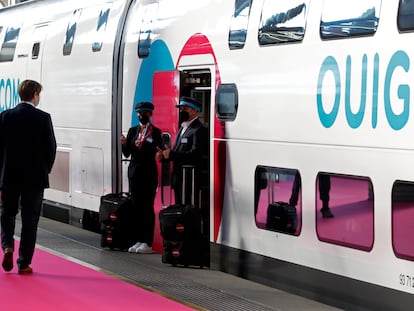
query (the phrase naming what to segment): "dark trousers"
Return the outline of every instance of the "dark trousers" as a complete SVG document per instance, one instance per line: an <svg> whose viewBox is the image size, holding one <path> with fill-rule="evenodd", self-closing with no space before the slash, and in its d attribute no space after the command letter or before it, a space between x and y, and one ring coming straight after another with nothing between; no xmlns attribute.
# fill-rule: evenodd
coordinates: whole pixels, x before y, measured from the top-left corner
<svg viewBox="0 0 414 311"><path fill-rule="evenodd" d="M19 254L17 261L17 263L20 268L24 268L31 264L35 248L37 236L37 229L42 206L44 189L28 190L8 190L6 189L2 191L2 202L0 222L1 222L1 239L2 249L9 248L14 248L14 240L15 222L20 200L21 210L21 220L22 224L20 241Z"/></svg>
<svg viewBox="0 0 414 311"><path fill-rule="evenodd" d="M330 199L329 194L331 185L330 180L330 175L324 174L319 174L318 180L319 182L319 195L321 200L323 204L323 208L328 208L329 200ZM301 180L299 175L298 172L295 176L292 188L292 191L291 196L289 202L290 205L295 206L297 205L299 193L301 186Z"/></svg>
<svg viewBox="0 0 414 311"><path fill-rule="evenodd" d="M154 233L155 223L154 201L155 199L157 185L153 183L147 183L140 181L130 181L130 190L132 199L133 211L133 219L135 235L134 238L137 242L147 243L148 246L152 246Z"/></svg>

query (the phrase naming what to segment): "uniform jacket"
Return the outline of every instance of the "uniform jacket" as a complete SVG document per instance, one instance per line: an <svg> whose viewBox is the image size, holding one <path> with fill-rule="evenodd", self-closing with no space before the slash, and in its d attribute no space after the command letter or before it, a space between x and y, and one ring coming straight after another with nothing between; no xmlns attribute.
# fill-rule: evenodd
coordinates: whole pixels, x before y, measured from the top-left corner
<svg viewBox="0 0 414 311"><path fill-rule="evenodd" d="M203 166L203 156L207 155L208 145L208 130L201 122L198 118L192 122L181 137L180 136L182 129L181 127L173 148L170 153L170 158L173 162L173 184L181 183L182 175L182 165L191 165L195 167L196 180L200 178L200 172Z"/></svg>
<svg viewBox="0 0 414 311"><path fill-rule="evenodd" d="M161 147L161 130L158 128L152 125L152 132L151 139L144 141L142 146L139 150L135 145L135 141L142 129L139 125L129 129L127 136L127 141L125 145L122 145L122 151L124 156L127 157L131 156L131 160L128 169L128 175L129 179L134 179L138 178L145 179L147 183L156 184L158 183L158 173L155 155L157 151L157 147Z"/></svg>
<svg viewBox="0 0 414 311"><path fill-rule="evenodd" d="M55 160L56 152L56 142L50 114L36 108L31 104L22 102L12 109L5 111L0 114L0 189L43 189L49 187L49 176Z"/></svg>

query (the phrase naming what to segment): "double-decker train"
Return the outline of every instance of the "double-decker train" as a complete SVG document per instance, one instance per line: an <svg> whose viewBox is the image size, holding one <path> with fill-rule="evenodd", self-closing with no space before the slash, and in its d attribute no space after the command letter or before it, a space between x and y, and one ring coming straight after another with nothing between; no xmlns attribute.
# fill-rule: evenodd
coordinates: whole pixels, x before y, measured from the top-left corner
<svg viewBox="0 0 414 311"><path fill-rule="evenodd" d="M17 89L20 82L28 78L39 81L44 87L39 108L51 113L58 144L57 158L51 176L51 188L45 192L44 216L75 224L94 216L99 209L100 196L110 192L127 191L126 163L121 157L119 136L138 122L133 107L139 101L151 101L155 107L153 121L173 142L179 126L176 105L180 96L191 96L202 103L201 119L209 129L209 169L202 173L209 182L202 190L200 206L208 210L211 267L348 309L409 310L414 304L414 119L412 112L414 77L411 61L414 57L414 0L174 0L34 0L0 10L0 112L19 104ZM289 230L269 224L268 207L275 202L285 202L295 207L296 217ZM170 167L160 167L160 181L155 204L157 211L173 202L169 181ZM157 226L153 248L160 251L163 243Z"/></svg>

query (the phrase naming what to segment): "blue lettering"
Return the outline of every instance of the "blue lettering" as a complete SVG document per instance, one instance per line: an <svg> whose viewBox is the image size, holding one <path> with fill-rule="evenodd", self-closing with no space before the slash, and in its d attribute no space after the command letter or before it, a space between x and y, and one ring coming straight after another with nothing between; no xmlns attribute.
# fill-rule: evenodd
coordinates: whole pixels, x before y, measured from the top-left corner
<svg viewBox="0 0 414 311"><path fill-rule="evenodd" d="M14 80L16 79L0 79L0 112L14 107L18 104L20 99L18 93L18 87L20 83L20 79Z"/></svg>
<svg viewBox="0 0 414 311"><path fill-rule="evenodd" d="M338 64L333 56L328 56L324 61L322 65L321 70L319 74L317 88L317 107L320 120L323 126L327 128L331 127L334 123L336 119L339 109L340 100L341 84ZM325 76L328 71L332 71L335 79L335 90L336 88L335 96L335 101L331 112L329 113L325 112L322 101L322 87Z"/></svg>
<svg viewBox="0 0 414 311"><path fill-rule="evenodd" d="M398 87L398 97L404 101L404 108L402 114L395 114L392 109L391 105L390 94L390 89L392 77L394 72L397 67L402 67L407 73L409 69L410 63L408 55L403 51L397 51L392 57L387 68L384 86L384 104L386 116L389 124L394 130L398 130L404 127L408 121L409 116L410 94L410 90L409 86L405 84Z"/></svg>
<svg viewBox="0 0 414 311"><path fill-rule="evenodd" d="M321 66L318 79L316 99L317 109L319 118L322 125L327 128L332 127L336 120L339 110L342 87L340 76L340 70L336 59L332 56L328 56L323 62ZM403 104L403 111L399 114L395 113L392 108L391 97L391 86L395 70L400 67L407 73L410 66L410 59L406 52L397 50L391 58L385 73L384 88L384 109L386 118L390 127L395 130L400 130L406 125L409 119L410 111L410 87L406 84L402 84L398 85L398 98L402 100ZM362 58L361 84L360 93L360 104L357 112L353 112L351 108L351 97L352 91L351 87L352 75L352 61L351 56L347 55L346 64L344 95L345 115L349 127L353 129L359 128L363 122L367 104L368 57L365 53ZM372 109L371 122L372 128L376 128L378 120L379 80L380 56L376 53L373 60L372 85ZM335 80L335 97L332 110L329 112L325 111L322 99L322 90L325 77L328 72L332 72Z"/></svg>
<svg viewBox="0 0 414 311"><path fill-rule="evenodd" d="M5 100L3 101L2 91L4 88L4 80L2 79L0 79L0 112L4 111L5 101Z"/></svg>
<svg viewBox="0 0 414 311"><path fill-rule="evenodd" d="M353 113L351 110L350 93L351 95L351 66L352 64L350 55L347 57L346 68L346 75L345 98L345 106L346 118L350 127L355 129L359 127L362 123L365 111L366 103L366 98L367 76L367 57L365 54L363 57L362 66L361 89L361 94L360 107L357 113Z"/></svg>
<svg viewBox="0 0 414 311"><path fill-rule="evenodd" d="M373 78L373 86L372 97L373 95L372 102L372 121L371 119L372 128L376 128L377 124L378 114L378 95L379 75L379 56L376 52L374 59Z"/></svg>

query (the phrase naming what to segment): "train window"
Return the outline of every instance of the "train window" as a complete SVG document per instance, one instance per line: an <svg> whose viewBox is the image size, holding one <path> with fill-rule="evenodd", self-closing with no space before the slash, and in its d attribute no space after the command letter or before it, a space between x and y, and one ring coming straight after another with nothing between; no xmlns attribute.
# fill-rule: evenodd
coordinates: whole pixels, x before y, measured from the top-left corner
<svg viewBox="0 0 414 311"><path fill-rule="evenodd" d="M79 20L81 13L81 9L76 9L73 13L68 25L66 33L65 40L63 47L63 55L66 56L71 54L73 44L77 27L77 24Z"/></svg>
<svg viewBox="0 0 414 311"><path fill-rule="evenodd" d="M102 9L98 18L96 33L96 38L95 42L92 43L92 50L93 52L97 52L101 50L102 49L103 41L107 24L110 10L110 8L106 8Z"/></svg>
<svg viewBox="0 0 414 311"><path fill-rule="evenodd" d="M219 120L224 121L234 121L236 117L237 113L238 105L238 92L237 88L235 84L219 84L216 94L216 115Z"/></svg>
<svg viewBox="0 0 414 311"><path fill-rule="evenodd" d="M158 9L158 3L153 3L148 5L143 18L139 35L138 48L138 56L141 58L147 57L150 52L150 48L152 41L152 35L153 23L155 19Z"/></svg>
<svg viewBox="0 0 414 311"><path fill-rule="evenodd" d="M259 27L258 40L260 45L276 44L302 41L305 33L307 14L310 0L281 0L277 1L271 0L265 0L262 10L261 22Z"/></svg>
<svg viewBox="0 0 414 311"><path fill-rule="evenodd" d="M400 0L399 5L397 24L398 24L398 29L401 31L413 31L414 29L414 0Z"/></svg>
<svg viewBox="0 0 414 311"><path fill-rule="evenodd" d="M317 233L319 240L330 243L367 251L372 250L374 239L374 200L372 183L368 177L339 175L324 173L318 173L315 193L316 201L316 222Z"/></svg>
<svg viewBox="0 0 414 311"><path fill-rule="evenodd" d="M3 38L2 39L3 26L0 26L0 42L2 42Z"/></svg>
<svg viewBox="0 0 414 311"><path fill-rule="evenodd" d="M239 49L243 48L245 44L250 13L252 2L252 0L235 0L235 7L231 22L229 34L229 49Z"/></svg>
<svg viewBox="0 0 414 311"><path fill-rule="evenodd" d="M299 171L293 169L269 167L265 166L257 166L255 171L254 196L254 207L255 223L258 228L268 230L295 235L299 235L301 226L301 179Z"/></svg>
<svg viewBox="0 0 414 311"><path fill-rule="evenodd" d="M0 54L0 62L4 62L13 61L17 42L20 30L20 26L19 28L10 27L6 30L4 40L1 47Z"/></svg>
<svg viewBox="0 0 414 311"><path fill-rule="evenodd" d="M33 44L32 51L32 59L37 59L39 55L40 51L40 42L37 42Z"/></svg>
<svg viewBox="0 0 414 311"><path fill-rule="evenodd" d="M368 0L364 1L358 0L337 0L335 1L324 1L324 4L320 26L320 35L322 39L327 39L344 38L356 36L361 36L374 35L378 27L381 4L381 0Z"/></svg>
<svg viewBox="0 0 414 311"><path fill-rule="evenodd" d="M402 181L396 181L393 186L392 191L392 241L394 252L397 257L409 260L414 261L414 245L412 237L412 233L414 225L414 182Z"/></svg>

